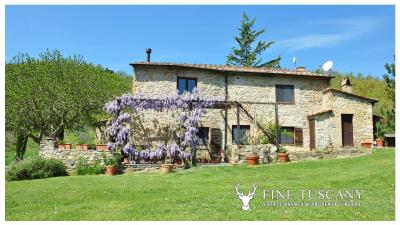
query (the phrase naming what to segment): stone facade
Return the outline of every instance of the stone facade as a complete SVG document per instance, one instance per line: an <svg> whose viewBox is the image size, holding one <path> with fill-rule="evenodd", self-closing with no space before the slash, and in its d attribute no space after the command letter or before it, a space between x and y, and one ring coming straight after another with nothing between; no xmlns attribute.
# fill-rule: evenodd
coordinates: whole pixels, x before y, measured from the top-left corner
<svg viewBox="0 0 400 225"><path fill-rule="evenodd" d="M310 133L309 120L310 116L325 110L330 112L315 115L316 143L316 149L323 149L331 143L336 149L342 147L341 114L353 114L354 147L360 146L362 142L371 141L373 137L372 124L372 106L374 101L343 93L330 91L330 78L322 76L302 76L286 74L270 74L244 73L240 71L228 72L179 66L160 66L150 63L148 64L134 64L134 85L132 89L134 93L141 93L156 98L177 92L177 78L197 78L197 89L203 94L210 96L226 96L227 90L227 101L240 101L248 114L240 112L240 125L250 125L250 135L255 134L258 130L255 122L259 119L274 120L275 111L274 104L255 104L251 102L275 103L276 95L276 85L294 85L294 104L278 104L279 123L281 127L288 127L300 129L303 137L302 146L286 145L290 152L310 150ZM144 144L150 144L155 141L167 142L174 134L175 118L173 114L169 113L148 112L141 115L138 124L135 124L136 134L135 140L139 140ZM220 129L224 140L226 140L226 147L233 146L232 127L237 124L236 107L227 109L227 130L225 134L225 109L213 109L201 119L201 126ZM207 154L207 146L203 146L205 150L199 154ZM221 149L225 149L223 140Z"/></svg>
<svg viewBox="0 0 400 225"><path fill-rule="evenodd" d="M353 115L353 134L354 146L361 146L361 143L366 142L373 143L373 122L372 105L369 100L363 99L345 92L341 92L336 90L331 90L329 91L325 91L324 95L325 95L324 99L329 101L324 102L324 105L331 108L333 112L330 117L331 119L331 123L330 127L331 131L330 134L332 138L332 144L335 146L342 146L341 115L346 114Z"/></svg>

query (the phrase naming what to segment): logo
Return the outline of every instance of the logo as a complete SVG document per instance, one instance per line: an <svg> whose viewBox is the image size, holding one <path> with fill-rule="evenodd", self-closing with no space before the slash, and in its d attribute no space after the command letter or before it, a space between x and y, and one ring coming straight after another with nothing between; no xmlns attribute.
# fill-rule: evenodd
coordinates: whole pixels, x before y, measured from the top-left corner
<svg viewBox="0 0 400 225"><path fill-rule="evenodd" d="M256 187L252 182L253 190L251 193L250 190L248 195L244 195L243 192L239 192L240 183L238 184L237 184L235 188L236 192L236 196L237 194L242 202L242 209L248 211L250 211L249 203L251 199L252 199L254 195L256 190Z"/></svg>

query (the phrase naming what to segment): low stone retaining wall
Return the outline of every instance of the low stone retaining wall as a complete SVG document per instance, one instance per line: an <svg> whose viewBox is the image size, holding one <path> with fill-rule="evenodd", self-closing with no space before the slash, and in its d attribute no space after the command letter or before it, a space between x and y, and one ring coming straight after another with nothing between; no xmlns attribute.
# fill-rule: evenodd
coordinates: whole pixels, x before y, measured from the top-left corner
<svg viewBox="0 0 400 225"><path fill-rule="evenodd" d="M103 159L103 155L106 157L111 157L111 151L88 150L68 149L70 150L61 149L57 149L55 140L47 137L40 145L39 156L46 158L54 158L63 161L69 172L73 171L79 159L85 160L90 163ZM260 156L259 163L262 164L275 162L277 157L276 148L274 145L266 144L268 145L248 145L238 146L234 145L229 147L227 154L231 163L245 164L246 162L245 158L247 154L256 153ZM338 149L327 152L327 151L289 151L289 157L291 161L299 161L310 160L344 158L354 157L367 155L371 153L371 149ZM121 169L123 173L130 173L140 171L156 171L160 169L161 164L139 163L141 164L124 164Z"/></svg>
<svg viewBox="0 0 400 225"><path fill-rule="evenodd" d="M371 154L371 149L334 149L336 150L328 151L289 151L289 157L291 161L302 161L309 160L328 159L345 158L362 156ZM230 161L234 163L244 164L246 162L245 158L247 154L256 153L260 156L259 163L262 164L275 162L277 157L276 148L274 145L268 145L253 145L235 146L231 146L229 154Z"/></svg>
<svg viewBox="0 0 400 225"><path fill-rule="evenodd" d="M94 163L94 162L103 158L103 154L106 157L111 157L111 152L109 151L94 150L88 149L90 150L70 149L66 150L57 148L55 140L51 138L47 138L42 141L40 145L39 156L46 158L50 158L57 159L63 161L68 171L69 172L73 172L77 163L79 159L83 159L89 163ZM121 168L121 172L126 173L130 173L140 171L155 171L160 169L161 164L140 163L142 164L123 164Z"/></svg>
<svg viewBox="0 0 400 225"><path fill-rule="evenodd" d="M111 156L111 152L107 151L91 150L86 150L70 149L66 150L57 148L55 140L50 138L46 138L40 145L39 156L46 158L50 158L57 159L63 161L67 168L69 172L73 171L77 163L78 159L83 159L90 163L102 159L104 154L107 158Z"/></svg>
<svg viewBox="0 0 400 225"><path fill-rule="evenodd" d="M124 164L121 169L123 173L131 173L141 171L145 172L156 171L160 169L161 165L162 164Z"/></svg>

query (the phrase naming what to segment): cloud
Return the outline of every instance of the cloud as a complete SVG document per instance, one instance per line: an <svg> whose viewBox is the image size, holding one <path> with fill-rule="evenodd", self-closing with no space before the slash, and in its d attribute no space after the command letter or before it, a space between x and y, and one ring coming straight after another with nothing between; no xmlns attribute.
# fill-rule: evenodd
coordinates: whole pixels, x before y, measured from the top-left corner
<svg viewBox="0 0 400 225"><path fill-rule="evenodd" d="M334 34L311 34L309 35L301 36L277 42L277 45L280 45L292 51L297 50L308 49L306 48L324 47L331 46L341 42L349 38L348 35Z"/></svg>
<svg viewBox="0 0 400 225"><path fill-rule="evenodd" d="M282 40L276 42L277 48L284 49L291 51L301 50L311 48L318 48L331 47L347 41L363 36L372 32L377 28L380 22L380 18L372 17L365 17L363 18L337 19L331 20L326 20L310 21L307 23L314 30L321 30L319 31L328 30L325 32L321 32L308 34Z"/></svg>

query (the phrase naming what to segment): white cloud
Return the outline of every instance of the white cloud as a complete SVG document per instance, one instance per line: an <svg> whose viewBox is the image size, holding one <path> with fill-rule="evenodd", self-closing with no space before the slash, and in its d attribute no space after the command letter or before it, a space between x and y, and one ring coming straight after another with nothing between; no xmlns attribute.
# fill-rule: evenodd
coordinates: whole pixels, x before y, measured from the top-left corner
<svg viewBox="0 0 400 225"><path fill-rule="evenodd" d="M276 42L277 48L284 49L291 51L313 48L331 47L346 41L350 41L351 40L373 32L378 26L381 18L369 17L362 18L340 19L330 20L309 21L308 24L314 30L330 30L325 33L320 32L318 33L308 34L282 40Z"/></svg>

